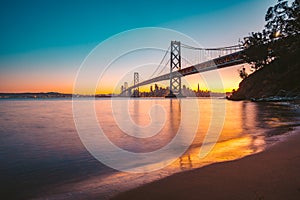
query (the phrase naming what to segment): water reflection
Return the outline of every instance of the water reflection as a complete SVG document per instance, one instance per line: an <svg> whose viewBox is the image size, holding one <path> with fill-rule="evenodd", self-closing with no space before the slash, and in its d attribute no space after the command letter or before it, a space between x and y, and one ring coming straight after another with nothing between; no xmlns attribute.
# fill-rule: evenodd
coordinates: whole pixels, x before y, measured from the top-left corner
<svg viewBox="0 0 300 200"><path fill-rule="evenodd" d="M180 106L178 100L172 101L169 106L169 101L157 100L144 100L136 99L128 101L125 99L120 100L113 100L118 102L113 104L109 101L98 103L96 101L96 111L98 119L103 131L110 140L112 142L117 146L125 150L137 153L143 153L155 151L165 146L173 139L177 132L179 127L180 121ZM124 131L120 129L116 116L120 116L128 111L129 115L125 115L127 119L119 119L122 121L126 121L126 125L130 125L132 123L136 123L132 127ZM126 109L122 108L122 113L113 112L112 106L117 105L129 106ZM150 137L134 137L137 135L142 135L140 134L153 135ZM139 106L141 102L143 106ZM176 111L176 114L172 113Z"/></svg>
<svg viewBox="0 0 300 200"><path fill-rule="evenodd" d="M263 103L257 104L259 110L263 110L266 112L261 112L257 113L258 118L260 119L257 126L261 128L266 130L265 135L268 137L279 135L283 134L288 131L293 130L293 127L296 126L300 125L299 118L295 113L297 109L297 107L292 106L288 103L284 102L278 102L276 103Z"/></svg>
<svg viewBox="0 0 300 200"><path fill-rule="evenodd" d="M198 100L201 107L202 116L205 116L206 120L201 122L195 139L193 143L185 154L174 163L171 167L175 169L178 168L185 171L187 168L183 158L188 158L189 168L197 168L212 163L238 159L245 156L262 151L265 147L265 138L264 131L266 130L258 128L257 111L256 104L249 102L226 102L226 119L221 133L217 143L205 158L199 158L199 152L202 144L204 146L203 141L208 129L207 124L209 124L208 119L215 120L211 118L212 113L210 109L211 107L210 102L205 100Z"/></svg>
<svg viewBox="0 0 300 200"><path fill-rule="evenodd" d="M193 167L192 160L190 154L186 154L184 155L179 158L179 162L180 168L181 170L185 170L192 169Z"/></svg>

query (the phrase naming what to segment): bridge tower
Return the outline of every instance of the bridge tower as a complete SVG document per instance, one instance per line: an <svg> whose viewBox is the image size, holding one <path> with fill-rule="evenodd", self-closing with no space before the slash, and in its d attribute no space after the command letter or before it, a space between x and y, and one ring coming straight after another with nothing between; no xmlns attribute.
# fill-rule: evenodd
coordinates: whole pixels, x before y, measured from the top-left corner
<svg viewBox="0 0 300 200"><path fill-rule="evenodd" d="M139 83L139 73L138 72L134 72L134 86L138 85ZM139 97L139 87L135 87L134 89L133 96L134 97Z"/></svg>
<svg viewBox="0 0 300 200"><path fill-rule="evenodd" d="M131 90L128 90L128 82L124 82L123 88L124 92L123 90L123 96L130 96L131 94Z"/></svg>
<svg viewBox="0 0 300 200"><path fill-rule="evenodd" d="M181 74L177 73L176 72L181 69L181 46L180 41L171 41L170 68L170 88L169 86L170 91L166 98L170 98L183 97L181 90Z"/></svg>

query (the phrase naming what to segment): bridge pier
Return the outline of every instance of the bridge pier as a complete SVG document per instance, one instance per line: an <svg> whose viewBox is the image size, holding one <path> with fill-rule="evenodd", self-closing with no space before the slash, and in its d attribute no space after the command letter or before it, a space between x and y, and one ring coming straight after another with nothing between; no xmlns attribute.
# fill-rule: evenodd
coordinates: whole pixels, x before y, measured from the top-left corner
<svg viewBox="0 0 300 200"><path fill-rule="evenodd" d="M139 73L138 72L134 72L134 86L138 85L139 83ZM132 97L139 97L139 87L135 87L137 88L134 88Z"/></svg>
<svg viewBox="0 0 300 200"><path fill-rule="evenodd" d="M171 41L171 48L170 57L171 55L170 62L170 79L169 94L164 98L179 98L186 97L182 95L181 86L181 74L176 71L181 70L181 45L180 41Z"/></svg>

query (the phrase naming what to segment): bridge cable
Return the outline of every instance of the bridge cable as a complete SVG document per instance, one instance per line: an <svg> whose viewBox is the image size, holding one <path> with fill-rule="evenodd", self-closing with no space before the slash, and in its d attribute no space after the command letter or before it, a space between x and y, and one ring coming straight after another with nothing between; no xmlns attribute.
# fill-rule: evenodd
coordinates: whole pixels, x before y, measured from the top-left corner
<svg viewBox="0 0 300 200"><path fill-rule="evenodd" d="M172 46L169 46L162 59L157 67L150 77L148 79L152 78L154 75L158 70L162 64L168 53L171 47Z"/></svg>
<svg viewBox="0 0 300 200"><path fill-rule="evenodd" d="M169 59L162 69L157 75L157 76L161 74L166 68L170 61L170 59Z"/></svg>
<svg viewBox="0 0 300 200"><path fill-rule="evenodd" d="M235 50L242 49L242 46L240 45L234 45L225 47L211 48L203 48L195 47L181 43L181 46L184 48L195 50L202 50L211 51L226 50Z"/></svg>

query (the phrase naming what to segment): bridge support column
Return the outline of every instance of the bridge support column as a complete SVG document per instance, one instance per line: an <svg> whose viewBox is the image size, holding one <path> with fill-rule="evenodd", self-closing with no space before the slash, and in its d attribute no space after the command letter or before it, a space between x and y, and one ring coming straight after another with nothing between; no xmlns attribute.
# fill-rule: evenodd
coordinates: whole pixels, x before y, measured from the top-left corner
<svg viewBox="0 0 300 200"><path fill-rule="evenodd" d="M177 71L181 69L181 46L180 41L171 41L170 69L170 88L169 86L170 91L166 98L170 98L183 97L181 89L181 73L180 75Z"/></svg>
<svg viewBox="0 0 300 200"><path fill-rule="evenodd" d="M139 73L138 72L134 72L134 86L138 85L139 83ZM133 97L139 97L139 87L135 87L133 93Z"/></svg>

